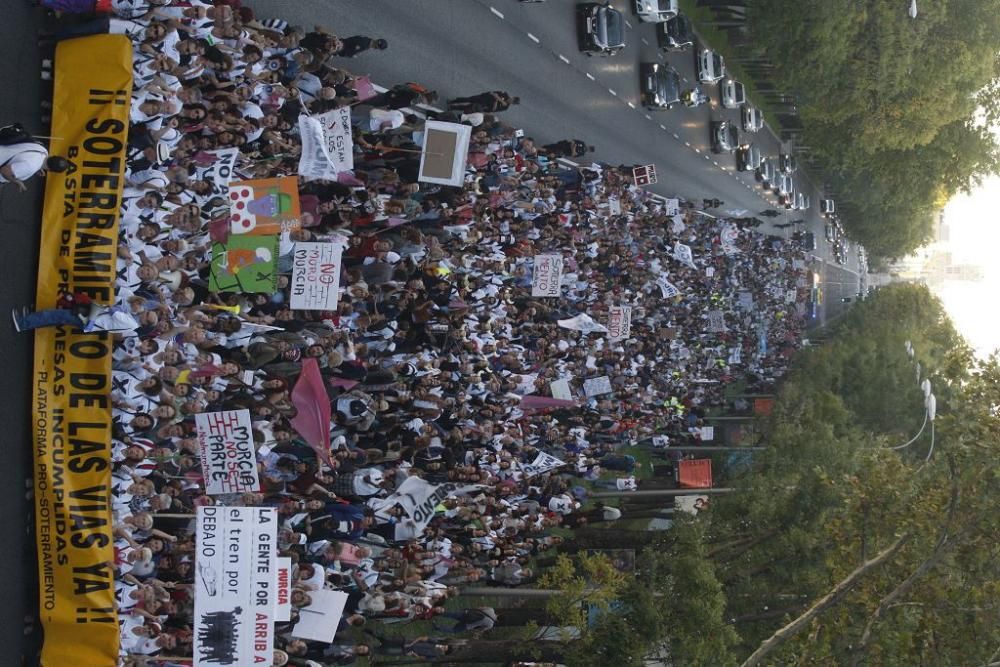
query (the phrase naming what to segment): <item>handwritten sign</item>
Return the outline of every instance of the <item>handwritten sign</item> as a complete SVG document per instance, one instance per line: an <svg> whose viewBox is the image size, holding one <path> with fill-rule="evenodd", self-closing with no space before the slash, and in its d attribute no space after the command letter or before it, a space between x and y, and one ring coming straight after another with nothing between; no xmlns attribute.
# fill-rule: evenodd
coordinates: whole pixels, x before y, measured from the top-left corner
<svg viewBox="0 0 1000 667"><path fill-rule="evenodd" d="M565 462L552 455L540 451L534 460L531 464L525 464L521 465L521 470L527 478L539 475L559 467L565 465Z"/></svg>
<svg viewBox="0 0 1000 667"><path fill-rule="evenodd" d="M584 389L585 395L589 398L595 396L612 393L612 388L609 376L601 376L601 377L589 379L584 382Z"/></svg>
<svg viewBox="0 0 1000 667"><path fill-rule="evenodd" d="M534 267L532 279L532 296L539 297L559 297L560 293L563 264L562 255L550 254L545 255L535 255L534 260Z"/></svg>
<svg viewBox="0 0 1000 667"><path fill-rule="evenodd" d="M631 306L613 306L609 309L608 330L608 340L613 342L628 339L631 335L631 328L632 310Z"/></svg>
<svg viewBox="0 0 1000 667"><path fill-rule="evenodd" d="M291 291L290 305L293 309L331 311L337 308L339 294L342 252L343 248L340 244L316 242L297 242L295 246L292 268Z"/></svg>
<svg viewBox="0 0 1000 667"><path fill-rule="evenodd" d="M260 490L249 409L196 414L195 421L200 452L201 465L207 494L214 495L255 491Z"/></svg>

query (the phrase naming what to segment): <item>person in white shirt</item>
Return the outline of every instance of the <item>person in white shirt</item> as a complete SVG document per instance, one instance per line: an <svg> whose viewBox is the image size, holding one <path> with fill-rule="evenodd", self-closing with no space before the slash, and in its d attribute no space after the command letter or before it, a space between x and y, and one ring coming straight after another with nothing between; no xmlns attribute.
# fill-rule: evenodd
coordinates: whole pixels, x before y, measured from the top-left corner
<svg viewBox="0 0 1000 667"><path fill-rule="evenodd" d="M0 183L14 183L23 191L27 189L25 182L37 173L44 176L47 171L59 173L66 171L69 167L69 161L59 156L50 157L46 148L40 144L30 141L6 145L0 145Z"/></svg>

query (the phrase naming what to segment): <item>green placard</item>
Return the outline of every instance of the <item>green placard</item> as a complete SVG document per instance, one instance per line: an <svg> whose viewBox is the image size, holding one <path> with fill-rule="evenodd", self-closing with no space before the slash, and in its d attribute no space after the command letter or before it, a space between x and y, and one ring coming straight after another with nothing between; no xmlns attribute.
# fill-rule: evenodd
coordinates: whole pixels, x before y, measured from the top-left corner
<svg viewBox="0 0 1000 667"><path fill-rule="evenodd" d="M279 250L279 236L231 235L225 243L213 243L209 287L211 291L222 292L261 293L273 294L277 289L277 262Z"/></svg>

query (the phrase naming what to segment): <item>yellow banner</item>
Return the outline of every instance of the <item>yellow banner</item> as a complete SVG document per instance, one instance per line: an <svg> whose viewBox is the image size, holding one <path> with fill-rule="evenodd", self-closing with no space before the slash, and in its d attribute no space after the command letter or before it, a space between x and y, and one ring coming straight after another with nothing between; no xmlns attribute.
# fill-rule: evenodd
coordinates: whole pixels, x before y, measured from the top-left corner
<svg viewBox="0 0 1000 667"><path fill-rule="evenodd" d="M114 558L111 509L111 421L110 388L112 339L106 334L77 334L62 327L36 329L33 397L36 518L40 593L40 613L45 635L41 664L47 667L108 667L117 664L119 635L115 605ZM128 38L105 35L65 41L57 47L50 153L68 158L73 165L67 173L47 176L37 286L37 309L53 308L60 292L84 292L101 303L113 303L118 229L132 84L132 49Z"/></svg>

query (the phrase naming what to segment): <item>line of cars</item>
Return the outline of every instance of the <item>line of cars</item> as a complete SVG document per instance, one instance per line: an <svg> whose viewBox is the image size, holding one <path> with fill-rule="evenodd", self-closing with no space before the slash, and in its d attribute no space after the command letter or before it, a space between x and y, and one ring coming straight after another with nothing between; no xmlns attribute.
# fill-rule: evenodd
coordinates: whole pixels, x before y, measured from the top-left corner
<svg viewBox="0 0 1000 667"><path fill-rule="evenodd" d="M625 19L621 12L611 6L610 1L581 3L576 6L580 50L588 55L614 55L625 48ZM635 14L640 21L657 24L657 43L660 49L672 51L688 49L694 42L693 30L689 19L679 13L678 0L634 0Z"/></svg>

